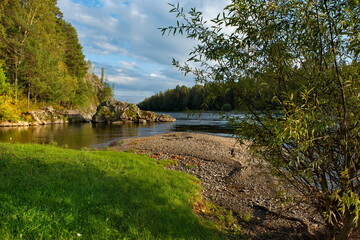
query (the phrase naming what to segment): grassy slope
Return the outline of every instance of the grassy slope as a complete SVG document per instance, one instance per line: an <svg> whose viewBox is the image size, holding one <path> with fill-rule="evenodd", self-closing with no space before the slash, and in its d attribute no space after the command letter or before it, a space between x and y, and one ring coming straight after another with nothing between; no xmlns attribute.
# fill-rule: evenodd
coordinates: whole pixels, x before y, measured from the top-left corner
<svg viewBox="0 0 360 240"><path fill-rule="evenodd" d="M183 173L167 171L157 164L150 158L129 153L107 152L88 152L58 148L49 146L0 143L0 236L4 239L156 239L219 239L219 234L207 223L201 222L192 211L193 203L199 196L199 185L196 179Z"/></svg>

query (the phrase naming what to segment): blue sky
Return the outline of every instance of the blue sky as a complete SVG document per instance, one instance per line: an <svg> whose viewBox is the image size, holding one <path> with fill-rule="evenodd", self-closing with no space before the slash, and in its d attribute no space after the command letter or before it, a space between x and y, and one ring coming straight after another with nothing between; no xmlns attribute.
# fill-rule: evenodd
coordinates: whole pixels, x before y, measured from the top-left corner
<svg viewBox="0 0 360 240"><path fill-rule="evenodd" d="M172 58L182 61L188 58L188 53L197 43L182 36L162 36L158 28L176 24L175 15L169 13L170 7L168 3L178 3L186 9L194 7L203 12L205 17L209 19L215 17L228 4L230 0L179 0L175 2L168 0L58 0L58 6L63 13L65 20L71 23L76 28L85 55L93 64L95 73L99 74L101 68L105 67L105 74L109 82L115 86L115 98L119 100L134 103L138 103L144 99L158 92L173 88L177 85L193 86L195 83L193 77L189 76L185 77L171 64Z"/></svg>

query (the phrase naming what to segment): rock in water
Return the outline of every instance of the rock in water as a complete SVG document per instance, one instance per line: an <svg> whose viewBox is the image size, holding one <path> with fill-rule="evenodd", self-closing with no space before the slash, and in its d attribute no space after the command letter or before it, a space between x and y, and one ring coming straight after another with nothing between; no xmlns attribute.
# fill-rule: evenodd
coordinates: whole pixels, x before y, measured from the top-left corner
<svg viewBox="0 0 360 240"><path fill-rule="evenodd" d="M125 122L145 123L150 122L173 122L177 120L169 115L160 115L150 111L143 111L138 108L137 105L124 102L118 101L114 99L109 99L98 106L95 114L92 118L92 121L96 123L102 123L106 122L109 123L120 122L118 121Z"/></svg>

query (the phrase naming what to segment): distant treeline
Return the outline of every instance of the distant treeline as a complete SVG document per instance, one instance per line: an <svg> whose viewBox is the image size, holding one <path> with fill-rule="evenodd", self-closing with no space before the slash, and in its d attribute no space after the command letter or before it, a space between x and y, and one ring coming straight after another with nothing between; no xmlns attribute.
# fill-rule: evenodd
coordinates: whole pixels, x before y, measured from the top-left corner
<svg viewBox="0 0 360 240"><path fill-rule="evenodd" d="M201 85L196 85L190 88L183 86L176 86L176 88L161 92L146 99L137 105L142 109L156 111L172 111L195 110L211 110L220 111L243 110L247 110L246 105L252 105L254 110L266 108L270 106L276 109L276 104L272 102L269 91L261 93L255 91L256 86L247 86L241 87L240 83L221 84L216 82L211 82ZM239 102L239 95L247 96L247 102Z"/></svg>
<svg viewBox="0 0 360 240"><path fill-rule="evenodd" d="M62 14L57 6L57 0L28 0L24 1L14 0L0 0L0 102L2 106L14 104L21 105L22 101L27 103L28 107L32 104L51 104L67 108L82 107L99 102L104 96L111 95L111 87L89 71L91 62L86 62L79 42L77 33L73 26L65 21ZM0 109L0 118L8 118L3 114L7 109Z"/></svg>

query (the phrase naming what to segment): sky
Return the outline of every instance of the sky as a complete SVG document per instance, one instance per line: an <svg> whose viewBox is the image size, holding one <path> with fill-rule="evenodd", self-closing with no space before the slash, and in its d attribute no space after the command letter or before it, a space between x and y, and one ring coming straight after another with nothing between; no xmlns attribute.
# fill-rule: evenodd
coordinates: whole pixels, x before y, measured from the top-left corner
<svg viewBox="0 0 360 240"><path fill-rule="evenodd" d="M105 68L105 75L109 83L114 86L114 97L118 100L133 103L138 103L148 97L165 90L174 88L178 85L194 86L195 82L192 76L184 76L171 64L173 58L182 62L188 58L188 54L196 44L195 40L188 39L184 36L162 35L159 28L176 25L176 15L169 12L171 8L168 3L174 4L179 3L187 12L192 6L203 12L205 19L210 19L216 17L230 1L226 0L178 0L174 3L169 0L58 0L58 6L64 15L64 19L69 22L76 28L86 59L91 61L94 67L92 71L100 76L101 67Z"/></svg>

